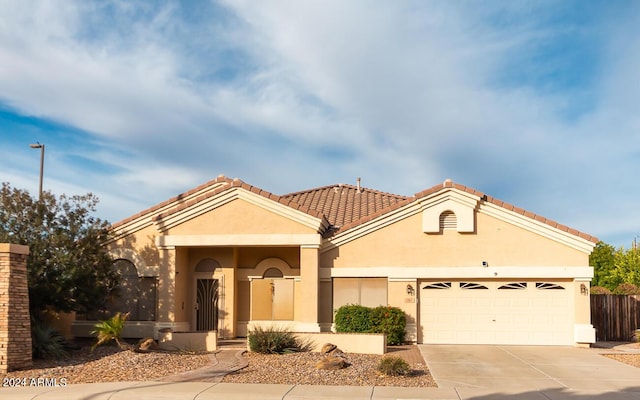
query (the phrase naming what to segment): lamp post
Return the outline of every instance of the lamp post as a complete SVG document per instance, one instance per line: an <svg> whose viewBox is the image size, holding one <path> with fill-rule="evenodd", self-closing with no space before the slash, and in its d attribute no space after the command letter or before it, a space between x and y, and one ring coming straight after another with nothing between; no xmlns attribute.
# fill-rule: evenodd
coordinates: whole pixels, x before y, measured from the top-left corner
<svg viewBox="0 0 640 400"><path fill-rule="evenodd" d="M43 177L44 159L45 145L38 142L35 144L30 144L30 147L34 149L41 149L40 154L41 152L40 159L40 166L39 187L39 201L43 200L42 199L43 185Z"/></svg>

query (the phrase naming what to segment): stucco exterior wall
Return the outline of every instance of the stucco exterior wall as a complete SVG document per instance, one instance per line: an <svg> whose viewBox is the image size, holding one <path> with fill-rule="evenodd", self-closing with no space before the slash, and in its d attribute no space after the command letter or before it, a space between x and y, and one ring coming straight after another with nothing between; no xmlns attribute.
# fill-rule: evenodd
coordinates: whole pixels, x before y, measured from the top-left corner
<svg viewBox="0 0 640 400"><path fill-rule="evenodd" d="M422 214L416 214L333 249L321 253L320 264L324 267L340 267L397 266L409 267L452 266L480 266L483 260L494 266L557 266L561 265L578 266L588 265L588 254L571 248L545 237L487 215L477 212L476 233L462 233L452 230L446 230L441 233L427 234L422 231Z"/></svg>
<svg viewBox="0 0 640 400"><path fill-rule="evenodd" d="M316 233L313 229L280 215L240 199L236 199L197 217L186 221L179 225L168 230L165 234L176 235L219 234L229 235L238 234L299 234Z"/></svg>

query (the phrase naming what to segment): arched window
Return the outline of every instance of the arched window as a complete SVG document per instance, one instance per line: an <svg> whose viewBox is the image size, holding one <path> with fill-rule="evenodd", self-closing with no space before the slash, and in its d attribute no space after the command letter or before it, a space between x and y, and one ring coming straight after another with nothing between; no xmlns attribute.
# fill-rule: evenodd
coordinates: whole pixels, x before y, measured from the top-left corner
<svg viewBox="0 0 640 400"><path fill-rule="evenodd" d="M448 210L441 213L439 219L439 226L441 231L446 230L457 230L457 217L453 211Z"/></svg>
<svg viewBox="0 0 640 400"><path fill-rule="evenodd" d="M216 269L220 269L222 267L221 266L218 261L215 260L210 258L205 258L198 262L195 268L195 272L209 272L213 273Z"/></svg>
<svg viewBox="0 0 640 400"><path fill-rule="evenodd" d="M126 259L116 259L113 265L115 270L120 276L120 283L114 296L102 311L88 316L89 319L104 319L112 317L116 312L129 313L128 321L150 321L155 320L156 304L157 282L156 278L152 277L139 277L136 266L130 261Z"/></svg>
<svg viewBox="0 0 640 400"><path fill-rule="evenodd" d="M283 273L277 268L269 268L264 272L263 277L264 278L281 278L283 277Z"/></svg>

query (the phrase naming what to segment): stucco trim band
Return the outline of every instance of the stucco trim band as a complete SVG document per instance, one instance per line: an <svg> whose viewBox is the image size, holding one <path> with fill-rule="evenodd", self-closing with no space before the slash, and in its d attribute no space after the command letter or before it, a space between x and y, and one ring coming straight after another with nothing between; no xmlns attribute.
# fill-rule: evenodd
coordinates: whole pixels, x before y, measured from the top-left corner
<svg viewBox="0 0 640 400"><path fill-rule="evenodd" d="M321 242L321 236L318 234L236 234L226 235L222 234L220 235L171 235L159 236L155 238L155 244L159 248L182 246L202 247L205 246L295 246L312 245L319 246Z"/></svg>
<svg viewBox="0 0 640 400"><path fill-rule="evenodd" d="M524 267L518 266L492 267L485 268L481 267L390 267L369 267L335 268L331 269L331 277L390 277L390 279L407 278L434 279L461 279L465 278L494 279L526 278L530 279L545 278L586 279L590 280L593 276L593 268L581 266L560 266L556 267L542 266L535 267L531 266Z"/></svg>

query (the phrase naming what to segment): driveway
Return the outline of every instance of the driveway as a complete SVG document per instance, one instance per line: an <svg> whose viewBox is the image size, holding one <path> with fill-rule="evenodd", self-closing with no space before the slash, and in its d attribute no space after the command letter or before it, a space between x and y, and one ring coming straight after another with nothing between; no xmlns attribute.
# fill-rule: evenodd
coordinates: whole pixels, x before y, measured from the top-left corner
<svg viewBox="0 0 640 400"><path fill-rule="evenodd" d="M479 345L419 345L420 350L432 374L440 388L457 388L462 394L467 390L475 392L484 389L493 392L504 390L511 392L522 391L538 391L542 390L546 393L565 393L573 391L616 394L615 398L640 398L640 369L607 358L599 354L601 350L559 346L501 346ZM622 391L627 392L626 397L619 397Z"/></svg>

